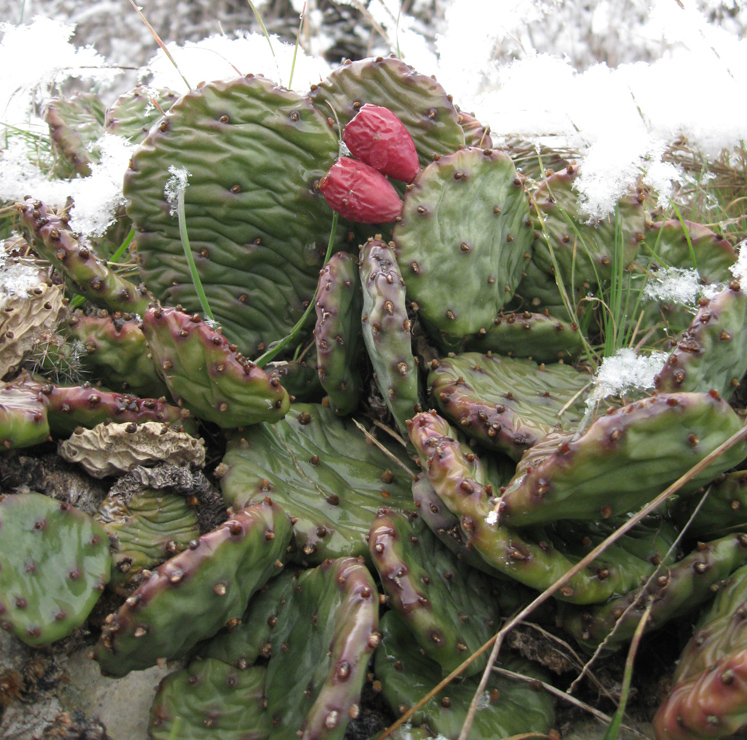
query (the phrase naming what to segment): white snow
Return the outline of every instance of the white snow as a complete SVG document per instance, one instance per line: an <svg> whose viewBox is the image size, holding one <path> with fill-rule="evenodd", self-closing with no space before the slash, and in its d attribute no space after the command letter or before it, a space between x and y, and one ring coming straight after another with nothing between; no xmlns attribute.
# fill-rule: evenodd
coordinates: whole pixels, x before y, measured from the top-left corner
<svg viewBox="0 0 747 740"><path fill-rule="evenodd" d="M177 212L179 195L183 194L188 185L188 179L191 175L186 168L179 168L175 166L170 166L168 171L172 175L167 181L164 188L164 193L168 203L171 207L170 212L170 216L175 216Z"/></svg>
<svg viewBox="0 0 747 740"><path fill-rule="evenodd" d="M649 278L643 292L644 297L655 300L665 301L689 306L693 305L700 294L702 287L698 271L693 268L688 269L672 267L660 270Z"/></svg>
<svg viewBox="0 0 747 740"><path fill-rule="evenodd" d="M747 289L747 239L739 245L738 259L736 263L730 267L730 270L736 279L739 280L744 289Z"/></svg>
<svg viewBox="0 0 747 740"><path fill-rule="evenodd" d="M614 355L604 358L597 370L594 380L595 384L587 400L587 406L590 410L600 401L609 396L619 396L630 390L645 390L653 388L655 375L660 372L669 355L663 351L639 356L633 348L621 348Z"/></svg>

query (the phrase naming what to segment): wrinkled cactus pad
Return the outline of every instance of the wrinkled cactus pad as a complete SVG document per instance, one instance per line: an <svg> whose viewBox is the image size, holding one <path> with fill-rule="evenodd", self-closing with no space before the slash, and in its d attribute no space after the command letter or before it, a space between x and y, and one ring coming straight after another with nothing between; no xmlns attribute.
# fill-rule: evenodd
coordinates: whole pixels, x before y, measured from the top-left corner
<svg viewBox="0 0 747 740"><path fill-rule="evenodd" d="M37 493L0 496L0 625L30 646L46 645L64 637L83 624L109 581L111 562L108 537L102 526L82 512L67 504Z"/></svg>
<svg viewBox="0 0 747 740"><path fill-rule="evenodd" d="M232 341L239 343L249 356L286 335L299 319L315 288L330 233L332 213L314 186L338 158L338 142L324 115L308 99L276 86L265 78L250 76L230 81L209 83L187 94L173 105L135 153L124 183L128 214L138 230L135 239L142 279L164 304L183 305L189 313L200 309L180 238L178 221L164 191L173 167L190 173L184 195L186 226L193 254L211 310Z"/></svg>
<svg viewBox="0 0 747 740"><path fill-rule="evenodd" d="M199 417L213 422L224 428L233 428L265 421L276 421L286 413L290 403L288 394L277 379L269 377L262 369L241 355L219 331L200 319L198 315L188 315L178 309L168 308L152 308L147 311L143 319L143 330L154 361L173 396Z"/></svg>
<svg viewBox="0 0 747 740"><path fill-rule="evenodd" d="M411 476L374 445L370 444L351 420L338 418L333 411L320 405L294 404L284 419L275 424L260 424L230 438L222 469L221 487L224 498L236 510L269 496L284 508L294 521L294 534L300 560L316 564L327 558L350 556L368 556L366 537L378 509L384 505L400 510L413 508L410 486ZM385 448L408 466L412 466L402 451L384 440Z"/></svg>
<svg viewBox="0 0 747 740"><path fill-rule="evenodd" d="M554 522L558 519L602 519L628 512L648 502L740 429L741 421L732 408L715 393L674 393L653 396L612 411L596 420L578 440L559 440L558 444L532 448L519 464L516 475L502 495L499 510L500 521L511 526L524 526ZM679 493L693 491L719 474L735 466L747 456L747 446L740 442L725 453L689 482Z"/></svg>
<svg viewBox="0 0 747 740"><path fill-rule="evenodd" d="M268 501L240 511L214 531L192 541L189 547L159 567L126 601L119 611L109 617L94 654L103 672L115 676L123 676L132 671L155 665L159 658L173 659L184 656L198 642L215 634L228 623L241 617L252 594L283 566L282 560L291 536L291 526L286 514L276 505Z"/></svg>
<svg viewBox="0 0 747 740"><path fill-rule="evenodd" d="M176 737L182 740L269 740L271 733L270 717L265 707L264 688L266 670L264 666L254 666L243 671L215 659L209 658L191 664L189 668L171 674L161 681L151 709L148 736L150 740L171 740Z"/></svg>
<svg viewBox="0 0 747 740"><path fill-rule="evenodd" d="M378 627L379 596L371 574L358 558L343 558L325 561L314 569L301 573L296 579L287 602L280 610L272 633L273 649L267 669L266 686L267 709L272 721L272 740L342 740L349 721L360 713L360 694L367 675L369 658L380 642Z"/></svg>
<svg viewBox="0 0 747 740"><path fill-rule="evenodd" d="M500 587L483 574L462 564L431 532L423 521L382 509L372 525L369 540L369 549L390 606L403 616L422 651L441 666L444 674L450 673L497 631L499 615L493 590L498 591ZM464 675L471 675L484 669L485 659L473 662Z"/></svg>
<svg viewBox="0 0 747 740"><path fill-rule="evenodd" d="M530 360L470 353L464 353L451 358L443 358L428 376L429 393L444 415L469 436L476 438L485 446L497 449L518 460L522 454L552 430L558 428L574 430L583 417L585 406L580 392L590 383L590 376L564 364L540 365Z"/></svg>

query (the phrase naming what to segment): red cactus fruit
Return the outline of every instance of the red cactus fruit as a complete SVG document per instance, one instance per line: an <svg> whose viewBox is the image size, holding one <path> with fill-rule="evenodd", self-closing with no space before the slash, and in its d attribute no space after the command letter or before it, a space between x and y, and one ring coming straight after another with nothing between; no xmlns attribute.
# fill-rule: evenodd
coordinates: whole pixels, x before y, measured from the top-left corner
<svg viewBox="0 0 747 740"><path fill-rule="evenodd" d="M360 108L356 116L346 125L343 135L343 140L354 156L390 178L408 183L412 181L420 169L418 155L412 138L402 122L393 112L384 107L366 104Z"/></svg>
<svg viewBox="0 0 747 740"><path fill-rule="evenodd" d="M402 203L396 191L387 178L368 164L342 156L330 169L320 182L320 189L330 207L348 220L359 223L380 224L391 222L401 215Z"/></svg>

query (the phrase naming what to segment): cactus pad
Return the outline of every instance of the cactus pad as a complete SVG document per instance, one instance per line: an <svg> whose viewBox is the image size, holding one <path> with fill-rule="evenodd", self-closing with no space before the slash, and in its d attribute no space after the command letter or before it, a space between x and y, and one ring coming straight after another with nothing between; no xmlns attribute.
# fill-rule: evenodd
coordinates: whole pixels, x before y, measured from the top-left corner
<svg viewBox="0 0 747 740"><path fill-rule="evenodd" d="M411 299L417 303L421 316L447 339L455 341L489 327L498 313L511 298L521 278L522 270L532 254L533 231L524 188L508 155L494 150L470 148L440 158L421 171L407 191L401 220L393 230L397 259Z"/></svg>
<svg viewBox="0 0 747 740"><path fill-rule="evenodd" d="M203 321L196 315L190 316L175 308L153 308L148 310L143 319L143 330L153 358L173 396L202 419L207 419L225 428L233 428L265 421L276 421L286 413L290 403L288 394L277 379L269 377L262 369L242 356L221 333Z"/></svg>
<svg viewBox="0 0 747 740"><path fill-rule="evenodd" d="M231 621L241 618L252 594L280 569L291 534L290 522L282 510L268 500L239 512L216 530L193 541L188 548L159 567L127 600L118 612L109 617L94 654L104 673L121 677L132 671L155 665L159 658L173 659L184 656L198 641L209 638Z"/></svg>
<svg viewBox="0 0 747 740"><path fill-rule="evenodd" d="M164 190L170 177L169 168L186 169L190 176L184 195L187 233L210 307L230 339L252 354L286 335L300 318L315 289L329 235L332 213L314 186L337 159L338 142L325 117L307 99L253 75L231 81L210 83L181 97L151 132L134 156L124 186L128 214L137 228L136 242L141 277L159 300L171 305L183 304L189 313L200 309L183 250L176 215L172 215Z"/></svg>
<svg viewBox="0 0 747 740"><path fill-rule="evenodd" d="M476 353L465 353L455 357L442 359L428 377L429 392L444 415L458 425L466 434L479 440L483 445L500 450L518 460L524 452L557 426L573 431L583 416L585 405L579 398L581 392L589 383L590 377L565 364L539 365L529 360L484 355Z"/></svg>
<svg viewBox="0 0 747 740"><path fill-rule="evenodd" d="M558 519L604 519L631 511L648 502L740 429L741 422L729 405L715 394L703 393L660 394L629 404L596 420L580 438L533 448L520 462L515 476L502 495L499 510L500 521L511 526L523 526L553 522ZM747 447L741 442L729 450L688 483L680 492L692 491L742 461L747 455Z"/></svg>
<svg viewBox="0 0 747 740"><path fill-rule="evenodd" d="M401 615L390 611L381 620L382 644L375 656L375 674L382 684L383 697L395 713L401 714L433 688L442 678L440 665L419 650ZM549 694L534 689L529 684L505 678L492 676L486 688L486 696L475 716L469 736L470 740L491 740L498 738L521 737L547 733L555 721L553 703ZM413 716L413 725L424 725L446 740L457 740L469 706L479 683L479 676L473 676L461 682L452 682ZM536 678L545 678L542 672L524 660L510 657L501 667Z"/></svg>
<svg viewBox="0 0 747 740"><path fill-rule="evenodd" d="M30 646L46 645L64 637L83 624L109 581L111 562L108 537L101 526L85 514L69 505L36 493L0 496L0 625Z"/></svg>
<svg viewBox="0 0 747 740"><path fill-rule="evenodd" d="M276 424L257 425L231 438L223 462L222 492L228 504L237 510L268 495L281 505L294 520L295 541L299 549L298 557L307 562L318 563L325 559L351 555L369 557L365 539L378 509L383 505L398 509L412 509L410 476L374 445L368 443L362 432L350 420L338 418L332 410L318 405L295 404L284 419ZM388 445L388 449L405 464L409 463L403 452Z"/></svg>

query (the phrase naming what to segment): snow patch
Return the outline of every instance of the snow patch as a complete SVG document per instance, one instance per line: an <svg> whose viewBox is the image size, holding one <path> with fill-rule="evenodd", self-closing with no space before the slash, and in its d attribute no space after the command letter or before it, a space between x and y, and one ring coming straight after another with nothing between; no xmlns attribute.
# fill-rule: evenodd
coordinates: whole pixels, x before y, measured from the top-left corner
<svg viewBox="0 0 747 740"><path fill-rule="evenodd" d="M179 168L172 165L168 170L171 176L167 181L164 188L164 193L167 201L170 206L170 215L174 217L177 213L179 196L183 194L189 184L188 179L192 174L185 168Z"/></svg>
<svg viewBox="0 0 747 740"><path fill-rule="evenodd" d="M594 379L595 385L586 401L587 407L591 410L600 401L609 396L620 396L631 390L646 390L654 387L654 378L662 369L669 355L664 352L654 352L648 355L638 355L632 348L621 348L612 356L604 358L597 371Z"/></svg>

